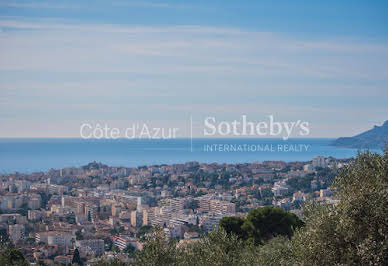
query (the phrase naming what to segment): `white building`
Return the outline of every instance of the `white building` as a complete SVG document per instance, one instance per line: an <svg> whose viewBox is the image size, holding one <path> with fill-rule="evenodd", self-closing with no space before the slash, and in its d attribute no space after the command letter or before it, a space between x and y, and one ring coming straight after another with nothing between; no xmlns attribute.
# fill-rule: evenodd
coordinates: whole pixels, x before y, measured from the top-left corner
<svg viewBox="0 0 388 266"><path fill-rule="evenodd" d="M25 229L24 225L16 224L12 225L9 225L8 227L8 231L9 237L14 243L20 240L22 240L24 239Z"/></svg>
<svg viewBox="0 0 388 266"><path fill-rule="evenodd" d="M317 156L313 158L312 165L314 167L326 167L326 162L324 157L322 156Z"/></svg>
<svg viewBox="0 0 388 266"><path fill-rule="evenodd" d="M17 190L19 193L24 191L30 188L30 182L23 180L17 180L16 182L15 180L15 185L17 189Z"/></svg>
<svg viewBox="0 0 388 266"><path fill-rule="evenodd" d="M36 243L43 242L50 245L64 245L70 247L72 246L72 239L76 239L75 238L72 234L65 232L52 231L50 232L42 232L36 233L35 238Z"/></svg>
<svg viewBox="0 0 388 266"><path fill-rule="evenodd" d="M45 212L40 210L28 210L28 216L27 216L29 220L38 220L44 217L45 216Z"/></svg>
<svg viewBox="0 0 388 266"><path fill-rule="evenodd" d="M42 201L40 195L36 196L34 196L29 198L28 203L28 208L33 210L40 209Z"/></svg>
<svg viewBox="0 0 388 266"><path fill-rule="evenodd" d="M75 243L76 247L81 249L86 248L88 248L94 252L95 256L99 256L103 254L104 252L104 240L100 239L91 239L87 240L77 240Z"/></svg>
<svg viewBox="0 0 388 266"><path fill-rule="evenodd" d="M209 232L213 230L213 228L217 227L219 223L219 222L223 217L223 215L212 213L207 214L209 215L203 215L201 218L200 224L206 232Z"/></svg>
<svg viewBox="0 0 388 266"><path fill-rule="evenodd" d="M231 215L235 214L235 204L227 201L214 200L210 200L210 211L215 213L224 214L231 214Z"/></svg>
<svg viewBox="0 0 388 266"><path fill-rule="evenodd" d="M321 189L320 192L320 197L329 197L333 195L333 191L330 189Z"/></svg>
<svg viewBox="0 0 388 266"><path fill-rule="evenodd" d="M309 172L313 171L313 166L311 164L308 164L304 165L304 170L305 172Z"/></svg>
<svg viewBox="0 0 388 266"><path fill-rule="evenodd" d="M275 197L276 196L282 196L288 193L288 188L285 184L281 183L275 183L271 190L272 190L272 191Z"/></svg>
<svg viewBox="0 0 388 266"><path fill-rule="evenodd" d="M131 225L135 227L139 227L142 226L143 218L143 212L139 211L132 211L131 214Z"/></svg>

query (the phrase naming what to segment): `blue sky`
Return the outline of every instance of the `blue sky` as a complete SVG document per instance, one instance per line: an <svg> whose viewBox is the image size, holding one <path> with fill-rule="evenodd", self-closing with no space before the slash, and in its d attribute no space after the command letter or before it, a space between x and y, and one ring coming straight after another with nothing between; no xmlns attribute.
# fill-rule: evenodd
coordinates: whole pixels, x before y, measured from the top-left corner
<svg viewBox="0 0 388 266"><path fill-rule="evenodd" d="M226 120L239 119L244 113L252 120L260 121L270 114L283 121L305 120L311 123L311 137L332 137L352 135L388 120L388 1L145 1L71 1L6 1L0 0L0 137L79 137L79 125L85 122L106 123L112 126L123 127L135 121L147 121L158 126L174 126L185 128L191 114L200 126L200 120L209 115Z"/></svg>

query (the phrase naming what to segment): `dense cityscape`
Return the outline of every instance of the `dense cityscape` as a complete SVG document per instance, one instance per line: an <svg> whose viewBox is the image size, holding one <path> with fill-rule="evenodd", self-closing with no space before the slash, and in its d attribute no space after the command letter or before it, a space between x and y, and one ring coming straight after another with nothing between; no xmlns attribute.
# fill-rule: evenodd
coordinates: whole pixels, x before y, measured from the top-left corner
<svg viewBox="0 0 388 266"><path fill-rule="evenodd" d="M297 162L269 161L239 164L226 164L190 162L183 164L144 166L133 168L108 166L101 163L93 162L78 168L72 167L28 174L17 173L0 175L0 239L4 244L8 241L20 250L30 263L59 264L68 264L74 262L75 251L84 264L91 264L102 259L109 261L116 258L129 263L134 260L134 254L142 249L149 233L155 228L159 228L167 239L176 239L179 246L193 241L215 229L223 217L233 216L244 217L249 211L266 206L277 206L301 216L301 208L305 202L311 200L330 204L338 202L329 188L339 170L350 162L346 159L325 158L318 155L308 162Z"/></svg>

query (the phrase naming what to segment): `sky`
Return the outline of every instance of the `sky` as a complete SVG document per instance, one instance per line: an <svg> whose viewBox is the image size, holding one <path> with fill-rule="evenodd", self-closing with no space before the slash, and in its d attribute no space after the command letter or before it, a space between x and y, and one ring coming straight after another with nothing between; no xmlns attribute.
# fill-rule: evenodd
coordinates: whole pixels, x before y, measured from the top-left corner
<svg viewBox="0 0 388 266"><path fill-rule="evenodd" d="M191 116L194 121L194 136L201 136L200 128L204 117L213 116L220 120L232 121L246 115L250 120L261 121L272 115L279 121L309 121L311 131L310 137L334 137L354 135L388 120L388 1L248 1L144 1L12 1L0 0L0 137L79 137L80 124L97 123L122 128L142 121L160 127L180 127L182 136L189 136L188 122Z"/></svg>

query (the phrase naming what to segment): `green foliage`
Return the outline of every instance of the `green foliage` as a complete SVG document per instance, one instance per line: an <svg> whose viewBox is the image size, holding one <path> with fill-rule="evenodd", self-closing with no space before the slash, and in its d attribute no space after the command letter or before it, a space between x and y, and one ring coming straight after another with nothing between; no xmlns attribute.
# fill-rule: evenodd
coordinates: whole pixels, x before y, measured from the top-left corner
<svg viewBox="0 0 388 266"><path fill-rule="evenodd" d="M293 265L293 256L292 243L287 237L283 236L279 236L271 239L266 244L259 247L255 253L251 253L250 256L255 257L249 261L254 262L248 265L263 265L267 266L271 265L275 266L282 265Z"/></svg>
<svg viewBox="0 0 388 266"><path fill-rule="evenodd" d="M130 244L121 252L128 254L129 257L133 257L135 253L135 248L131 245Z"/></svg>
<svg viewBox="0 0 388 266"><path fill-rule="evenodd" d="M82 230L78 230L75 232L76 240L83 240L83 235L81 231Z"/></svg>
<svg viewBox="0 0 388 266"><path fill-rule="evenodd" d="M0 252L0 265L5 266L12 266L16 265L19 266L25 265L29 265L28 261L24 258L23 254L18 250L14 249L6 249Z"/></svg>
<svg viewBox="0 0 388 266"><path fill-rule="evenodd" d="M29 208L28 209L28 205L27 203L24 203L20 206L22 207L15 212L18 213L22 215L23 216L27 216Z"/></svg>
<svg viewBox="0 0 388 266"><path fill-rule="evenodd" d="M290 189L290 193L295 193L293 192L301 191L305 193L308 193L312 191L311 188L311 181L313 180L314 176L314 174L309 174L302 178L300 177L294 177L287 180L287 185Z"/></svg>
<svg viewBox="0 0 388 266"><path fill-rule="evenodd" d="M269 207L265 207L253 210L249 212L247 217L242 227L242 229L247 233L249 241L250 239L255 245L262 244L275 236L280 235L291 237L295 229L302 226L303 222L294 214L290 213L279 207L271 207L267 206Z"/></svg>
<svg viewBox="0 0 388 266"><path fill-rule="evenodd" d="M113 242L110 237L107 237L104 239L105 251L111 251L113 247Z"/></svg>
<svg viewBox="0 0 388 266"><path fill-rule="evenodd" d="M75 249L72 261L72 265L73 264L83 265L83 261L81 260L80 255L78 249Z"/></svg>
<svg viewBox="0 0 388 266"><path fill-rule="evenodd" d="M195 197L199 197L205 195L206 193L201 190L200 190L193 196Z"/></svg>
<svg viewBox="0 0 388 266"><path fill-rule="evenodd" d="M151 232L153 228L153 227L149 225L145 225L145 226L140 227L136 235L138 239L140 239L142 242L145 238L145 235Z"/></svg>
<svg viewBox="0 0 388 266"><path fill-rule="evenodd" d="M195 210L195 209L199 208L199 202L196 200L192 200L187 207L189 209Z"/></svg>
<svg viewBox="0 0 388 266"><path fill-rule="evenodd" d="M334 180L338 173L338 171L336 168L330 169L332 168L318 168L316 169L317 173L317 176L319 176L321 180L322 180L326 182L326 187L324 188L331 186Z"/></svg>
<svg viewBox="0 0 388 266"><path fill-rule="evenodd" d="M37 262L37 265L42 266L47 266L47 264L41 259L40 258Z"/></svg>
<svg viewBox="0 0 388 266"><path fill-rule="evenodd" d="M176 265L196 265L200 266L215 265L223 265L227 266L242 265L249 265L245 262L249 259L246 255L250 249L246 247L245 242L240 239L235 235L227 234L223 229L211 232L207 237L202 238L197 242L187 246L188 247L182 249L180 256L178 257Z"/></svg>
<svg viewBox="0 0 388 266"><path fill-rule="evenodd" d="M281 208L268 206L261 208L250 211L245 219L235 217L224 217L220 222L220 226L228 233L233 233L242 239L247 240L256 245L262 244L275 236L280 235L291 237L295 229L302 226L303 222L294 214L288 212Z"/></svg>
<svg viewBox="0 0 388 266"><path fill-rule="evenodd" d="M219 225L219 226L225 230L228 234L234 234L240 238L242 239L246 239L246 232L242 229L245 219L238 217L224 217L220 220Z"/></svg>
<svg viewBox="0 0 388 266"><path fill-rule="evenodd" d="M76 224L76 220L74 215L70 215L66 217L66 222L70 224Z"/></svg>
<svg viewBox="0 0 388 266"><path fill-rule="evenodd" d="M268 198L272 199L273 195L272 190L269 188L265 188L267 189L262 189L260 193L261 194L261 198L264 199L264 198Z"/></svg>
<svg viewBox="0 0 388 266"><path fill-rule="evenodd" d="M7 244L9 240L9 237L6 229L4 228L0 228L0 246Z"/></svg>
<svg viewBox="0 0 388 266"><path fill-rule="evenodd" d="M226 265L224 266L252 265L246 262L254 257L249 256L250 248L245 245L245 242L238 238L237 236L228 234L222 229L211 232L207 237L199 239L197 242L189 244L183 247L178 248L175 242L168 242L164 239L162 234L158 234L146 244L143 250L137 254L135 265L185 265L189 266Z"/></svg>
<svg viewBox="0 0 388 266"><path fill-rule="evenodd" d="M311 205L306 209L306 227L299 231L293 239L296 259L299 264L310 265L388 265L388 259L388 152L383 156L366 152L359 155L354 162L339 175L334 182L333 187L341 201L336 205L325 205L321 206Z"/></svg>
<svg viewBox="0 0 388 266"><path fill-rule="evenodd" d="M217 265L221 266L260 265L285 265L291 260L293 255L290 240L284 236L276 237L270 240L266 245L258 246L251 245L234 234L229 234L221 228L211 232L208 236L200 239L196 242L188 244L182 247L178 248L175 242L168 243L161 234L146 244L144 249L137 254L135 265L173 265L200 266Z"/></svg>
<svg viewBox="0 0 388 266"><path fill-rule="evenodd" d="M50 200L51 196L52 195L47 195L47 194L43 192L39 192L40 195L42 200L42 208L45 209L49 200Z"/></svg>
<svg viewBox="0 0 388 266"><path fill-rule="evenodd" d="M138 253L136 257L136 261L135 265L145 265L149 266L168 265L176 265L180 253L176 246L174 242L167 242L164 238L163 231L155 232L154 237L148 240L148 241L144 246L141 252Z"/></svg>

